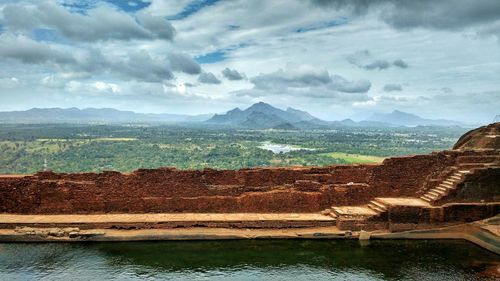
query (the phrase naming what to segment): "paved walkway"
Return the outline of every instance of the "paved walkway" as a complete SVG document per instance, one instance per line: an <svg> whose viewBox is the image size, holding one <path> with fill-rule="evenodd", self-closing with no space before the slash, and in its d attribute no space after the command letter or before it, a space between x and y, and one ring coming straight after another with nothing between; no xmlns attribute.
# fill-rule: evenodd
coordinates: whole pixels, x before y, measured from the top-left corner
<svg viewBox="0 0 500 281"><path fill-rule="evenodd" d="M0 224L35 223L41 224L48 223L129 223L146 222L150 223L163 222L184 222L207 221L227 222L238 221L331 221L336 221L332 217L316 213L223 213L171 213L149 214L102 214L76 215L72 214L68 215L28 215L6 214L0 214Z"/></svg>
<svg viewBox="0 0 500 281"><path fill-rule="evenodd" d="M65 242L76 241L140 241L163 240L204 240L247 239L271 239L288 239L286 238L298 239L302 238L309 239L325 239L346 238L345 231L341 231L334 227L299 228L295 229L290 228L286 229L250 229L210 228L205 227L201 228L190 228L156 229L126 230L104 229L79 230L75 237L71 238L67 236L61 237L33 235L27 235L12 229L0 229L0 242L46 242L50 241L54 242L59 241ZM347 238L353 238L357 234L352 234Z"/></svg>
<svg viewBox="0 0 500 281"><path fill-rule="evenodd" d="M379 201L392 206L401 206L422 207L427 207L431 206L429 203L419 198L406 198L402 197L388 198L378 197L380 198L375 198Z"/></svg>

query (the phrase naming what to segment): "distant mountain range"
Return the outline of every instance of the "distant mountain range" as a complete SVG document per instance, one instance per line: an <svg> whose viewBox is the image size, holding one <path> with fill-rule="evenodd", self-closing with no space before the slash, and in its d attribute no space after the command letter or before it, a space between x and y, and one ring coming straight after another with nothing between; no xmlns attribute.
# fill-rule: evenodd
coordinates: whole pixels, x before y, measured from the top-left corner
<svg viewBox="0 0 500 281"><path fill-rule="evenodd" d="M382 114L375 114L366 120L358 122L348 119L337 121L324 121L307 112L288 107L285 111L263 102L258 102L243 110L236 108L223 114L188 115L168 114L145 114L106 108L88 108L84 109L72 108L63 109L59 108L35 108L23 111L0 112L0 122L5 123L186 123L254 129L285 129L289 130L308 129L325 129L343 127L384 127L407 126L468 126L459 122L448 120L436 120L422 118L416 115L396 110L390 113Z"/></svg>
<svg viewBox="0 0 500 281"><path fill-rule="evenodd" d="M201 122L211 118L214 114L192 116L188 115L166 114L147 114L137 113L130 111L123 111L110 108L87 108L85 109L71 108L64 109L60 108L33 108L25 111L20 111L0 112L0 122L7 123L174 123L197 122Z"/></svg>
<svg viewBox="0 0 500 281"><path fill-rule="evenodd" d="M428 119L422 118L414 114L404 112L397 110L392 111L394 112L383 114L375 114L367 120L369 121L385 123L400 126L463 126L464 124L456 121L441 119L433 120L435 119Z"/></svg>
<svg viewBox="0 0 500 281"><path fill-rule="evenodd" d="M237 108L231 110L224 114L216 114L210 119L205 122L213 124L256 129L325 129L339 127L384 127L407 126L465 126L462 123L449 120L435 120L422 118L416 115L396 110L391 113L383 114L376 114L366 120L358 122L348 119L337 121L325 121L315 117L307 112L296 109L290 107L285 110L281 110L263 102L259 102L244 110Z"/></svg>

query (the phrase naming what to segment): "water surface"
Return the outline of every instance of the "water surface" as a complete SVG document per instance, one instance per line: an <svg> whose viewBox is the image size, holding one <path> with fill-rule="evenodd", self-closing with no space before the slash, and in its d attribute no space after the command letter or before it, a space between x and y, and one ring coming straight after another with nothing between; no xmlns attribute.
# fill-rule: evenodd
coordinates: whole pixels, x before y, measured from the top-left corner
<svg viewBox="0 0 500 281"><path fill-rule="evenodd" d="M0 244L0 280L200 280L398 280L481 280L478 274L488 265L499 261L499 257L470 243L459 241L373 241L363 246L357 241L333 240L246 240L244 241L189 241L93 243Z"/></svg>
<svg viewBox="0 0 500 281"><path fill-rule="evenodd" d="M295 146L287 144L279 144L266 141L267 142L262 142L260 146L258 146L259 148L273 152L274 154L287 153L291 151L303 150L307 150L311 151L316 149L309 148L305 148L297 146Z"/></svg>

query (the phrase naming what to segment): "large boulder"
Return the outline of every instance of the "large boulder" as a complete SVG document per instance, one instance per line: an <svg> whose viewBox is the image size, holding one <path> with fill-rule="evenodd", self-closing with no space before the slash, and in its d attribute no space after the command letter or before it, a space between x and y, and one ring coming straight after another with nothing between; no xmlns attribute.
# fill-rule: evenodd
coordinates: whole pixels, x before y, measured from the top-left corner
<svg viewBox="0 0 500 281"><path fill-rule="evenodd" d="M472 149L495 149L500 150L500 122L496 122L498 123L493 123L486 126L483 126L468 132L461 137L454 146L453 149L457 150Z"/></svg>

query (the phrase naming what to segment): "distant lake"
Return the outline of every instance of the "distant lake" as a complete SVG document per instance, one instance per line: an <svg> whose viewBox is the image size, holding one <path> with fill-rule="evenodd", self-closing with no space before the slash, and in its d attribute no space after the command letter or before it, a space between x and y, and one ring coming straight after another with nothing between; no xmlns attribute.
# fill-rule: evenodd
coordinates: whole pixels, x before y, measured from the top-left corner
<svg viewBox="0 0 500 281"><path fill-rule="evenodd" d="M310 280L479 280L477 273L484 270L485 266L499 261L498 256L468 242L448 240L418 241L370 241L366 244L361 244L355 240L234 240L230 241L181 241L90 243L0 243L0 280L179 280L292 280L297 281Z"/></svg>
<svg viewBox="0 0 500 281"><path fill-rule="evenodd" d="M267 141L266 142L262 142L260 146L257 146L262 149L271 151L276 154L283 153L287 153L291 151L302 150L309 150L311 151L316 149L308 148L304 148L302 147L285 144L278 144Z"/></svg>

